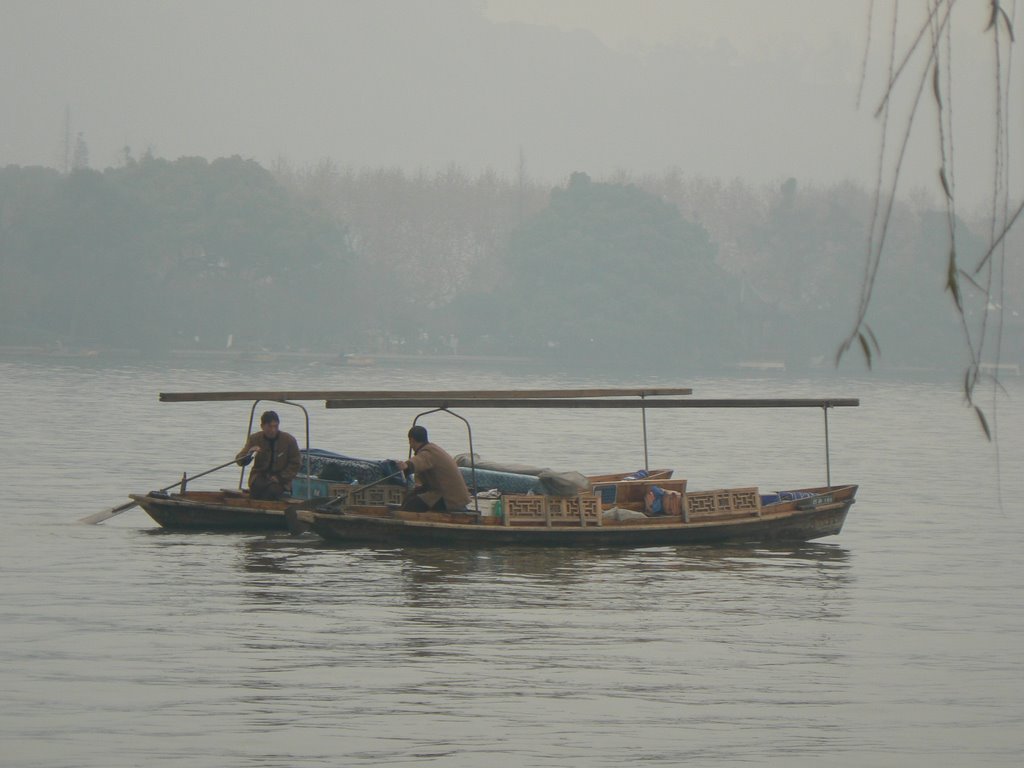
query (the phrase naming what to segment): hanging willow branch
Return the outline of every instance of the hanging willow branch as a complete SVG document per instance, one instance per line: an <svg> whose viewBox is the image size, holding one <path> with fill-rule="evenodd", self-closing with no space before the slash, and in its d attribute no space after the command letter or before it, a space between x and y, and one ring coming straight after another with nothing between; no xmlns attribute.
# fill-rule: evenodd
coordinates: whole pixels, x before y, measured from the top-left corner
<svg viewBox="0 0 1024 768"><path fill-rule="evenodd" d="M987 337L989 307L1001 313L1003 304L1000 295L1005 257L1005 237L1024 213L1024 200L1009 216L1009 107L1004 104L1011 90L1010 46L1014 41L1015 0L1009 12L1001 0L989 0L989 22L985 32L990 32L995 55L996 149L990 246L970 274L958 266L952 90L952 11L958 0L929 0L926 16L897 62L897 29L901 16L898 4L894 3L889 38L887 78L874 116L880 119L881 144L865 271L860 300L851 332L840 344L836 357L837 365L848 350L857 345L869 369L881 346L865 320L885 248L891 215L911 131L918 113L922 91L929 80L937 115L937 134L940 153L938 179L946 206L947 231L949 242L945 286L956 309L970 359L964 378L964 394L988 440L993 440L994 431L981 407L974 401L982 367L983 353L994 345L993 390L1000 390L998 379L1002 326L1001 315L995 343ZM909 111L902 126L894 126L891 111L897 83L907 80L916 71ZM961 278L983 296L986 305L974 331L968 318ZM858 105L866 78L868 53L871 47L874 1L868 13L868 33L858 94ZM902 128L902 137L894 158L889 156L889 137ZM1000 47L1009 40L1005 54Z"/></svg>

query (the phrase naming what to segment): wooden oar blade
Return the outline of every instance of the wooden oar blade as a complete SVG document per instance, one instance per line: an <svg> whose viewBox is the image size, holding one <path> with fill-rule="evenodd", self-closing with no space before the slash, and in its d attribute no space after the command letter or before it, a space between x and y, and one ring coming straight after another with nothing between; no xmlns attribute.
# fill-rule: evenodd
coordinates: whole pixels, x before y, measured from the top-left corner
<svg viewBox="0 0 1024 768"><path fill-rule="evenodd" d="M80 519L78 522L85 524L97 524L132 508L138 506L138 502L132 501L121 505ZM237 458L233 458L232 460L200 473L193 475L188 479L193 480L197 479L229 466L237 463ZM158 490L161 492L166 492L178 486L182 486L187 479L184 477L180 480Z"/></svg>
<svg viewBox="0 0 1024 768"><path fill-rule="evenodd" d="M106 510L81 518L78 522L84 524L96 524L100 523L134 507L138 506L138 502L132 501L113 508Z"/></svg>

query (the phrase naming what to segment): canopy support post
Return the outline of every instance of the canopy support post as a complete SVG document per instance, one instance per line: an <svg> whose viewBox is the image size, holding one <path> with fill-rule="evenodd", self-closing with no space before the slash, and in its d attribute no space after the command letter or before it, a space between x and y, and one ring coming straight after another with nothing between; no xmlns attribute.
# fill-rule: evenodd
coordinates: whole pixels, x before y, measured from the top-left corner
<svg viewBox="0 0 1024 768"><path fill-rule="evenodd" d="M644 467L645 471L649 471L648 446L646 411L646 407L641 407L643 436L644 456ZM641 394L640 399L645 401L645 395Z"/></svg>
<svg viewBox="0 0 1024 768"><path fill-rule="evenodd" d="M826 475L827 487L831 489L830 462L829 433L828 416L829 407L827 404L823 406L824 423L825 445L826 471Z"/></svg>

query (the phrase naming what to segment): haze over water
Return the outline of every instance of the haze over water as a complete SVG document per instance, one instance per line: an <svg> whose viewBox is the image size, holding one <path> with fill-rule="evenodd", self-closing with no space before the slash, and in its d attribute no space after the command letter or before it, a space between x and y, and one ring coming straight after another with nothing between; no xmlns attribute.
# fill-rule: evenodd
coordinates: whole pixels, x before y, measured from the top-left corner
<svg viewBox="0 0 1024 768"><path fill-rule="evenodd" d="M0 765L21 767L442 765L579 766L609 765L1017 766L1024 751L1024 652L1022 646L1024 386L1012 377L999 411L999 462L959 397L959 382L859 377L599 381L501 370L429 370L314 366L292 373L256 366L227 369L83 366L0 361L0 392L6 405L3 516L8 528L0 543ZM249 413L248 404L161 404L159 391L273 388L511 388L642 384L692 386L696 396L860 397L861 408L836 409L830 416L832 480L861 484L843 534L807 545L775 548L661 548L591 551L338 548L307 537L163 533L137 508L96 527L73 524L80 517L223 462L240 447ZM650 465L671 467L694 488L757 484L764 489L824 482L823 433L820 412L788 411L650 413ZM627 470L643 465L637 414L513 411L470 413L479 454L588 472ZM402 455L413 411L333 412L311 403L314 445L372 459ZM453 451L464 450L465 434L436 416L428 423L433 439ZM298 410L282 407L283 427L301 435ZM230 470L203 487L233 486L239 477Z"/></svg>
<svg viewBox="0 0 1024 768"><path fill-rule="evenodd" d="M885 90L894 1L797 0L768 4L754 0L718 0L712 3L641 0L625 3L590 0L461 0L352 2L249 0L159 2L0 0L0 65L10 76L0 80L0 97L10 118L0 139L0 164L64 166L80 138L93 168L101 169L150 152L161 158L243 156L269 167L279 163L307 167L329 158L344 166L440 170L455 164L474 174L487 169L557 183L579 170L601 178L621 171L660 174L673 166L690 175L774 186L793 176L804 184L875 183L880 121L874 116ZM966 209L991 202L993 114L988 0L971 0L952 13L959 201ZM930 112L923 114L906 157L901 194L926 187L941 202L936 174L939 158ZM928 4L901 4L895 58L902 59L925 22ZM1012 100L1012 136L1020 135L1021 104ZM1015 155L1011 166L1019 195L1021 162ZM898 114L914 99L900 93ZM1020 56L1011 65L1019 76Z"/></svg>

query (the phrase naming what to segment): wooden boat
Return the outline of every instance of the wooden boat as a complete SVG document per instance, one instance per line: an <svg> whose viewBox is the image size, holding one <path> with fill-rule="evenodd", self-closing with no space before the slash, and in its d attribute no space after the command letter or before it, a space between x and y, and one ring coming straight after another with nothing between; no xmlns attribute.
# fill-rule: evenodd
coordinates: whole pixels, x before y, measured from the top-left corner
<svg viewBox="0 0 1024 768"><path fill-rule="evenodd" d="M216 530L311 530L330 541L440 545L651 546L722 542L804 541L839 534L856 496L857 485L832 483L828 447L828 412L833 407L859 405L856 399L661 399L663 395L689 394L690 390L570 390L379 392L266 392L162 393L162 401L219 400L253 400L253 415L258 401L267 400L292 404L299 399L324 399L329 408L429 408L415 417L443 411L464 421L469 433L470 456L474 456L470 423L451 408L637 408L644 416L644 453L646 465L646 410L650 408L821 408L825 419L826 485L767 495L751 487L698 491L687 488L687 480L660 476L631 480L622 475L593 476L592 488L569 497L503 493L498 501L483 502L478 497L469 513L415 513L401 510L402 490L391 486L386 493L357 495L351 489L328 498L286 502L256 502L236 492L186 492L132 497L163 527ZM651 516L643 513L654 490L667 496L665 515Z"/></svg>
<svg viewBox="0 0 1024 768"><path fill-rule="evenodd" d="M570 497L502 495L497 512L481 511L478 500L470 513L407 512L394 505L345 504L338 509L291 510L288 516L292 532L311 530L328 540L393 544L559 546L653 546L729 542L806 541L840 533L858 488L854 484L832 484L828 451L828 410L833 407L860 405L856 399L811 400L805 399L696 399L656 400L575 398L561 401L539 397L526 402L499 398L450 396L439 406L425 412L448 411L452 408L494 407L665 408L759 408L820 407L825 415L826 485L766 495L752 487L697 491L687 490L687 480L617 480ZM328 399L328 408L381 407L430 407L430 398L403 398L352 400ZM657 490L661 498L676 496L675 504L662 515L648 515L647 499ZM646 459L646 419L644 433Z"/></svg>
<svg viewBox="0 0 1024 768"><path fill-rule="evenodd" d="M128 496L162 527L171 530L239 532L288 531L287 510L311 501L328 503L331 499L326 495L309 499L291 498L275 501L252 499L245 490L225 489L214 491L193 491L186 488L184 492L174 493L155 491L145 494L132 494ZM358 506L379 510L382 504L400 502L404 496L402 489L395 485L381 486L375 493L371 483L363 487L351 486L346 489ZM606 484L623 479L631 473L622 473L587 476L592 483ZM669 470L653 470L649 476L653 479L669 478L673 472ZM344 484L329 484L334 487Z"/></svg>
<svg viewBox="0 0 1024 768"><path fill-rule="evenodd" d="M246 492L225 489L218 491L188 491L176 494L155 491L148 494L130 494L130 498L134 501L160 526L172 530L253 532L264 531L288 531L285 512L296 500L268 501L251 499Z"/></svg>
<svg viewBox="0 0 1024 768"><path fill-rule="evenodd" d="M196 491L187 489L188 477L183 477L182 481L168 488L146 494L130 494L131 503L117 509L138 505L161 527L172 530L207 531L288 531L285 511L303 503L315 502L316 496L270 501L251 499L239 480L239 488L214 491ZM342 402L403 402L412 397L435 403L451 398L510 398L527 401L540 397L560 401L573 398L626 397L648 397L689 394L690 388L663 388L627 389L602 389L455 391L274 391L160 393L160 400L164 402L219 401L252 401L246 436L252 431L257 405L266 401L297 406L304 412L306 427L306 453L309 454L309 412L296 401L319 400ZM370 493L371 484L360 487L344 487L354 504L401 501L397 486L381 486L377 492ZM330 494L343 484L311 481L300 475L304 488L328 501ZM631 473L624 472L607 475L596 475L589 479L596 483L606 483L624 478ZM651 470L649 476L663 478L671 477L671 470ZM177 487L179 492L167 493Z"/></svg>
<svg viewBox="0 0 1024 768"><path fill-rule="evenodd" d="M559 501L557 510L516 512L508 499L502 515L418 513L380 507L349 505L338 513L312 510L297 511L291 523L293 532L307 528L330 541L402 544L492 546L496 545L640 547L714 543L779 542L805 541L838 534L855 499L855 484L803 489L793 492L793 498L762 505L756 489L727 489L685 495L680 514L630 519L606 519L599 499L588 507L586 496ZM719 497L719 504L699 504L699 512L689 509L710 495ZM733 504L720 501L732 497Z"/></svg>

